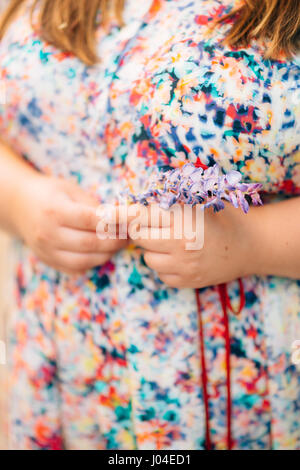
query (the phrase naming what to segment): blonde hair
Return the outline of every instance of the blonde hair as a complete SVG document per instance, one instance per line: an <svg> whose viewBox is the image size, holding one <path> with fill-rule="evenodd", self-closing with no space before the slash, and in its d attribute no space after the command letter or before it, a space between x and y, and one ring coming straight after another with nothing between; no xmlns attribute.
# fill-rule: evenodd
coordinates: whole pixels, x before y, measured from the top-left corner
<svg viewBox="0 0 300 470"><path fill-rule="evenodd" d="M261 41L268 41L265 53L265 58L275 59L283 55L290 59L299 52L300 46L300 0L244 0L244 3L219 21L233 20L234 23L226 39L227 44L238 47L249 45L253 39Z"/></svg>
<svg viewBox="0 0 300 470"><path fill-rule="evenodd" d="M114 16L120 25L122 25L122 16L125 0L33 0L32 13L38 6L38 21L39 33L42 38L64 51L72 53L88 65L94 65L99 59L96 52L96 33L98 12L101 11L101 24L107 24L110 14ZM276 58L283 53L289 58L299 51L300 44L300 0L244 0L243 4L221 19L220 22L233 20L233 24L225 41L232 46L247 46L253 38L260 40L268 40L268 47L265 54L267 58ZM20 7L29 0L11 0L0 23L0 40L3 36L8 26L12 22Z"/></svg>
<svg viewBox="0 0 300 470"><path fill-rule="evenodd" d="M98 60L96 49L96 37L97 19L99 11L101 12L101 23L106 25L110 16L114 16L119 24L122 25L122 16L125 0L33 0L31 8L31 14L38 8L38 21L37 21L40 37L64 51L72 53L88 65L94 65ZM26 4L29 0L11 0L2 18L0 25L0 39L2 38L6 30L17 14L19 9Z"/></svg>

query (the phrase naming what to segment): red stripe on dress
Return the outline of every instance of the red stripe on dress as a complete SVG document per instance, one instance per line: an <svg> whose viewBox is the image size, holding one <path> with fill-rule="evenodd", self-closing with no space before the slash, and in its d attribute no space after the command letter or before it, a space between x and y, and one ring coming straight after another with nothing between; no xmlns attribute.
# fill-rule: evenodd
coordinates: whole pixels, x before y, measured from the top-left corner
<svg viewBox="0 0 300 470"><path fill-rule="evenodd" d="M201 367L201 371L203 391L204 406L205 410L205 415L206 433L205 446L207 450L211 450L212 447L211 442L210 432L209 415L209 405L208 386L208 382L206 364L205 356L204 335L204 331L202 317L202 307L200 297L199 289L195 289L198 313L199 319L200 341L200 349Z"/></svg>

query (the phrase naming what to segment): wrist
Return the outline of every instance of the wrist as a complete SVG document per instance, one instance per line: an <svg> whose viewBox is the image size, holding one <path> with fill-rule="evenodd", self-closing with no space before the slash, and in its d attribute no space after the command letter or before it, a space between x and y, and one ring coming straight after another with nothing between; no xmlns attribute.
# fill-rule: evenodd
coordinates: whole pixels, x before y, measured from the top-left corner
<svg viewBox="0 0 300 470"><path fill-rule="evenodd" d="M37 184L42 176L39 172L30 168L26 168L14 177L14 189L12 193L11 204L11 226L14 233L19 238L23 239L24 235L23 231L24 223L32 209L32 203L39 198L39 192L37 189Z"/></svg>
<svg viewBox="0 0 300 470"><path fill-rule="evenodd" d="M34 179L40 178L40 173L34 169L18 154L5 143L0 140L0 164L1 168L0 177L1 190L0 209L0 227L13 235L20 236L19 231L20 228L26 218L26 214L23 213L26 207L26 200L33 184ZM40 196L36 191L35 200Z"/></svg>
<svg viewBox="0 0 300 470"><path fill-rule="evenodd" d="M245 275L248 276L254 275L263 276L267 273L266 253L267 249L264 242L265 240L263 227L264 225L264 212L263 207L251 207L248 214L244 216L244 229L246 245L245 246L246 253L245 270Z"/></svg>

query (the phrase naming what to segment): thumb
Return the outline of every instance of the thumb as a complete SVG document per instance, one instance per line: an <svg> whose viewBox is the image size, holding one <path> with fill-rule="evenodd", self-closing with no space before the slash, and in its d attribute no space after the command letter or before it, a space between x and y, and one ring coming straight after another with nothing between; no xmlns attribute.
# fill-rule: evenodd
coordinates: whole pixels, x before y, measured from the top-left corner
<svg viewBox="0 0 300 470"><path fill-rule="evenodd" d="M99 201L97 200L96 196L93 195L88 191L82 188L76 183L72 181L63 181L64 190L65 192L73 202L80 202L78 203L89 205L95 208L99 205Z"/></svg>
<svg viewBox="0 0 300 470"><path fill-rule="evenodd" d="M132 205L120 204L116 205L112 204L103 204L98 207L97 212L97 216L101 218L106 224L111 225L113 224L127 226L131 223L135 221L142 222L140 221L144 218L148 211L146 207L139 204L130 204Z"/></svg>

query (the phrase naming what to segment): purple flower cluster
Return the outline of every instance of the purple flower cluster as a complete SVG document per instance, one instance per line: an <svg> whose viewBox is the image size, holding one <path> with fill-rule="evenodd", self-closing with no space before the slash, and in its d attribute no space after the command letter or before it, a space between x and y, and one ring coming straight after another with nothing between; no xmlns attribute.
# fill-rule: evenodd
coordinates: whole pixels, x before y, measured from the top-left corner
<svg viewBox="0 0 300 470"><path fill-rule="evenodd" d="M201 204L206 208L213 207L216 212L225 208L224 201L228 201L236 208L240 207L246 214L249 209L249 203L251 200L254 205L262 204L259 193L263 186L257 183L247 184L241 182L242 176L240 172L236 171L231 171L224 175L217 164L207 169L197 168L193 163L189 163L179 168L165 172L156 171L151 179L145 192L137 196L129 195L132 201L146 205L152 202L158 203L161 208L166 210L170 208L175 204L180 203L192 205Z"/></svg>

